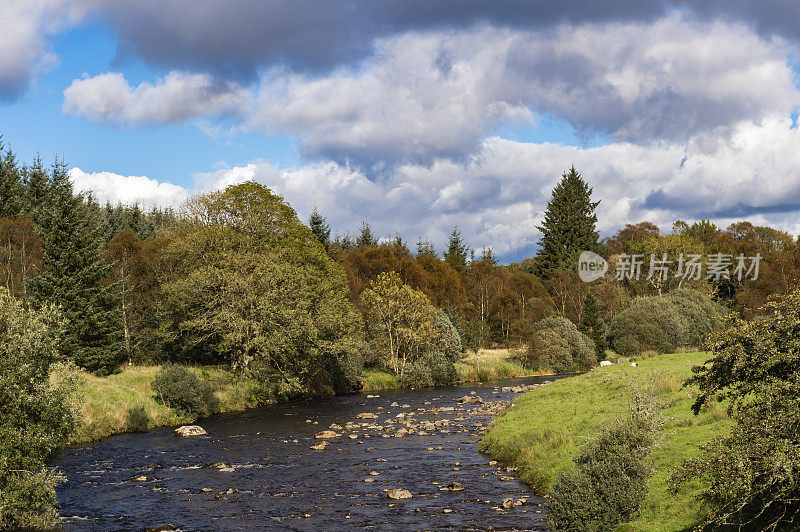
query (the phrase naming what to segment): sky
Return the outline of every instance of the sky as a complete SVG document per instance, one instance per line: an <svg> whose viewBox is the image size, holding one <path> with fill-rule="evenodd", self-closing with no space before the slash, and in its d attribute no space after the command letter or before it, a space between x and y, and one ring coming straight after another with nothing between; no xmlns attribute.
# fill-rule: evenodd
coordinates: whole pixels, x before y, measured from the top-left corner
<svg viewBox="0 0 800 532"><path fill-rule="evenodd" d="M356 232L365 219L380 237L400 236L414 244L422 236L443 249L454 225L475 249L489 247L506 262L532 256L541 236L538 230L551 191L563 172L573 164L594 189L600 235L610 235L626 224L648 220L668 231L675 220L713 219L720 227L744 219L800 234L800 24L800 4L792 0L735 1L573 0L534 2L523 0L227 0L4 0L0 23L0 135L21 161L64 159L76 188L105 201L176 207L192 194L254 179L285 197L304 221L315 206L339 234Z"/></svg>

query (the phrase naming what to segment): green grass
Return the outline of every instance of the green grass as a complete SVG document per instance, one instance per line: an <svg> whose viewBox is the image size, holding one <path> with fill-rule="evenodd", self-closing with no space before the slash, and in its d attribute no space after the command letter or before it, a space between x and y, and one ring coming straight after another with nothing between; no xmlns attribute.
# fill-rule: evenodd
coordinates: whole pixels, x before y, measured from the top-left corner
<svg viewBox="0 0 800 532"><path fill-rule="evenodd" d="M364 369L361 379L364 384L362 391L366 392L375 391L397 389L401 388L400 382L398 377L391 373L377 369Z"/></svg>
<svg viewBox="0 0 800 532"><path fill-rule="evenodd" d="M81 383L78 393L82 422L77 432L73 435L71 443L94 441L110 435L126 432L128 428L128 408L140 405L144 407L151 421L150 428L183 424L191 422L191 418L183 417L170 408L156 401L150 383L161 366L124 366L121 372L105 377L100 377L84 372L76 372ZM197 367L191 369L200 376L213 384L223 412L241 410L253 405L249 400L249 383L237 378L228 370L216 367ZM66 370L61 370L53 377L57 379Z"/></svg>
<svg viewBox="0 0 800 532"><path fill-rule="evenodd" d="M623 364L593 370L586 374L561 380L523 395L514 402L514 406L495 421L481 443L481 450L508 465L517 465L522 480L539 493L546 493L551 483L560 472L573 466L573 457L586 438L598 432L604 423L624 414L625 403L630 393L629 378L645 383L655 377L657 390L669 406L663 412L668 418L663 446L652 453L654 473L649 482L649 492L637 521L621 526L620 530L639 531L684 530L699 522L704 515L695 497L703 487L698 481L685 485L677 494L669 493L665 480L682 460L699 455L699 446L717 436L727 434L732 426L724 408L715 403L710 409L695 417L690 408L697 390L681 387L693 366L702 364L709 356L705 353L693 352L664 355L639 360L636 368Z"/></svg>
<svg viewBox="0 0 800 532"><path fill-rule="evenodd" d="M534 372L525 368L514 359L514 351L510 349L481 349L476 352L469 352L467 356L455 364L460 382L485 382L499 379L520 377L546 373L544 372Z"/></svg>

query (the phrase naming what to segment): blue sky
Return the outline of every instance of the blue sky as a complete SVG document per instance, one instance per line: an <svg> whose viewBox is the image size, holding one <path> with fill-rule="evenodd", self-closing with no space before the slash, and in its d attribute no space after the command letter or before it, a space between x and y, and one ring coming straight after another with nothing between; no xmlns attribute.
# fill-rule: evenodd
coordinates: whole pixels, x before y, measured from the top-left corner
<svg viewBox="0 0 800 532"><path fill-rule="evenodd" d="M595 189L601 234L610 234L626 223L650 220L667 230L675 219L693 220L712 213L723 226L741 217L800 233L795 205L800 205L800 133L796 125L800 99L797 53L800 31L791 21L800 16L800 7L742 2L719 12L704 2L615 1L574 0L557 4L444 0L440 3L284 0L187 1L9 0L0 30L0 132L21 159L65 157L77 188L111 201L176 206L191 194L252 178L282 193L304 219L316 204L339 233L355 230L366 218L383 237L399 233L413 243L421 236L441 246L455 224L476 248L489 246L508 261L532 254L549 192L563 170L574 164Z"/></svg>

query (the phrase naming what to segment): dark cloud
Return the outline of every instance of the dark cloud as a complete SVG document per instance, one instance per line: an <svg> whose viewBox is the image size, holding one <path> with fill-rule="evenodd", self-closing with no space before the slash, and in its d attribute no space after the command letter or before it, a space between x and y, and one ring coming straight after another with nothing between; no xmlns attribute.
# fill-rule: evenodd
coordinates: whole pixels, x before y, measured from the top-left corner
<svg viewBox="0 0 800 532"><path fill-rule="evenodd" d="M146 61L164 66L207 70L228 76L254 77L260 65L283 63L301 70L326 70L337 65L352 63L369 54L375 39L404 31L469 26L481 21L508 27L542 27L561 22L572 22L649 19L665 12L660 1L622 0L610 2L598 2L594 0L571 0L559 2L537 2L510 0L445 0L434 2L427 0L272 0L230 0L222 3L217 0L122 0L105 4L100 11L118 34L120 57L133 53Z"/></svg>

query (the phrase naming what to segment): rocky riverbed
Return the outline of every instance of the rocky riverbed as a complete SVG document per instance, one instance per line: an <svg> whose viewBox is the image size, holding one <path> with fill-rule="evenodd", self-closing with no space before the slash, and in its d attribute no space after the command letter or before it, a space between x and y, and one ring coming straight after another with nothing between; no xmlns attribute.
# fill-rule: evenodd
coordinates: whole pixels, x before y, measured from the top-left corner
<svg viewBox="0 0 800 532"><path fill-rule="evenodd" d="M545 509L542 500L529 492L516 478L514 468L505 468L477 452L477 443L491 418L509 407L514 396L547 382L545 377L474 386L443 388L343 397L312 403L293 403L200 421L207 434L178 438L170 428L114 437L95 444L68 448L57 464L69 479L58 491L67 530L143 530L147 528L194 530L272 529L277 530L350 530L354 528L389 530L544 530Z"/></svg>

